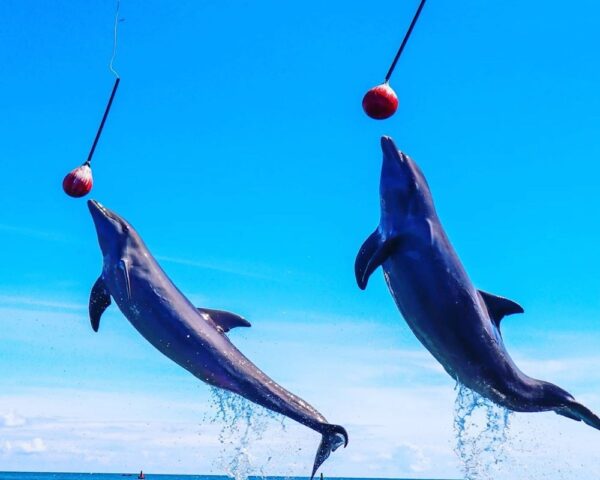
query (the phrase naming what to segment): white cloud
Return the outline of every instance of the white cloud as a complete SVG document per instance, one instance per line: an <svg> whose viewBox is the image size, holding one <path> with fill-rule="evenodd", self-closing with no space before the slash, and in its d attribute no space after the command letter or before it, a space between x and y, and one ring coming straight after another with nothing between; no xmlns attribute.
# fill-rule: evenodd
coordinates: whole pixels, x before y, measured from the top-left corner
<svg viewBox="0 0 600 480"><path fill-rule="evenodd" d="M41 438L37 437L32 440L28 442L17 442L16 447L24 453L29 454L45 452L47 450L46 446L44 442Z"/></svg>
<svg viewBox="0 0 600 480"><path fill-rule="evenodd" d="M431 460L424 452L423 448L417 445L407 442L406 443L402 443L390 450L384 451L378 456L378 460L397 465L402 469L418 473L428 471L431 467Z"/></svg>
<svg viewBox="0 0 600 480"><path fill-rule="evenodd" d="M17 427L25 425L26 419L20 415L13 411L10 411L6 413L0 414L0 425L7 427Z"/></svg>
<svg viewBox="0 0 600 480"><path fill-rule="evenodd" d="M38 454L46 451L47 449L45 442L41 438L37 437L27 441L14 441L6 440L0 443L0 452L4 453L27 454L27 455L34 454Z"/></svg>

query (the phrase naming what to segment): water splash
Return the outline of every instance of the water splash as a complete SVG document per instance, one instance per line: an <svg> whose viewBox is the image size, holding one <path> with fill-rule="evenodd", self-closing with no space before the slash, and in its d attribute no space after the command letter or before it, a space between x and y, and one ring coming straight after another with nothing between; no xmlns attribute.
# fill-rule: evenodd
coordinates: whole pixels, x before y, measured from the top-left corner
<svg viewBox="0 0 600 480"><path fill-rule="evenodd" d="M245 480L251 475L265 477L265 470L273 457L268 453L266 460L258 458L252 447L263 438L270 425L274 419L281 430L286 431L285 418L262 407L252 403L240 396L218 388L211 387L211 396L209 402L214 408L212 414L204 419L210 423L220 423L221 427L218 436L221 447L215 466L226 473L226 475L237 480Z"/></svg>
<svg viewBox="0 0 600 480"><path fill-rule="evenodd" d="M507 456L507 444L511 412L486 399L463 385L459 385L455 406L454 428L457 441L455 451L460 459L465 480L491 480L496 478Z"/></svg>

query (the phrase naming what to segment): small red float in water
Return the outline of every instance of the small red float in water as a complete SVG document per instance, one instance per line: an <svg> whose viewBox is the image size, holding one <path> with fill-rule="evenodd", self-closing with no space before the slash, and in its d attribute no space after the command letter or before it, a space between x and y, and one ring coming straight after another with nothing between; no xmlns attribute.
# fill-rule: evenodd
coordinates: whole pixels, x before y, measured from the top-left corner
<svg viewBox="0 0 600 480"><path fill-rule="evenodd" d="M92 170L88 162L86 162L80 166L74 169L66 175L63 181L63 189L69 196L77 198L82 197L89 193L91 191L93 184Z"/></svg>
<svg viewBox="0 0 600 480"><path fill-rule="evenodd" d="M369 90L363 98L362 105L365 112L369 117L376 119L387 119L395 113L398 107L398 97L394 91L387 82L385 82Z"/></svg>

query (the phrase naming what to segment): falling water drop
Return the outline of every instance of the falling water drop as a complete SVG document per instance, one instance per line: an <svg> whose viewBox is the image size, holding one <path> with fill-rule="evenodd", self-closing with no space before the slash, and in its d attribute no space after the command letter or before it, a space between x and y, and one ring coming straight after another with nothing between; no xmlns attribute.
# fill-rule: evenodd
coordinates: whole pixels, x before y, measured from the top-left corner
<svg viewBox="0 0 600 480"><path fill-rule="evenodd" d="M254 451L258 441L260 442L271 425L275 422L281 429L285 430L283 417L251 402L240 396L224 390L212 387L210 403L214 406L213 413L206 420L212 423L220 423L221 427L218 437L221 444L221 449L219 457L215 463L218 468L225 471L228 476L237 480L245 480L251 475L266 476L265 470L271 459L270 453L262 464Z"/></svg>
<svg viewBox="0 0 600 480"><path fill-rule="evenodd" d="M510 419L510 411L486 399L463 385L460 385L455 404L454 428L457 442L455 450L460 460L465 480L491 480L496 479L506 457L506 453Z"/></svg>

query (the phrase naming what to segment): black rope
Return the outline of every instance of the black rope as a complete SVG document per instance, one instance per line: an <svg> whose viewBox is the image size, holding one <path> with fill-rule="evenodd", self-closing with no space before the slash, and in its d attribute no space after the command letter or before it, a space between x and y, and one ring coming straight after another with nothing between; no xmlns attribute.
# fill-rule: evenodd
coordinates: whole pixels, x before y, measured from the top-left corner
<svg viewBox="0 0 600 480"><path fill-rule="evenodd" d="M401 55L408 40L419 17L422 10L427 0L422 0L410 25L397 53L391 65L385 78L385 83L388 82Z"/></svg>
<svg viewBox="0 0 600 480"><path fill-rule="evenodd" d="M92 157L94 153L106 121L108 115L114 98L121 79L117 77L116 79L108 102L102 119L95 138L86 161L84 164L90 165Z"/></svg>

